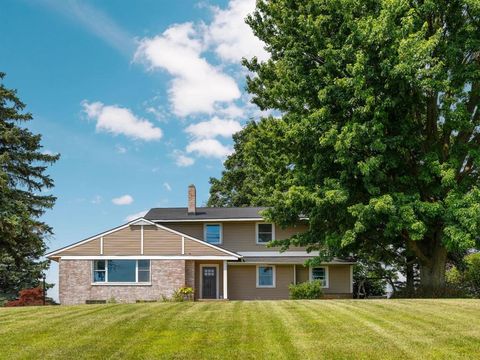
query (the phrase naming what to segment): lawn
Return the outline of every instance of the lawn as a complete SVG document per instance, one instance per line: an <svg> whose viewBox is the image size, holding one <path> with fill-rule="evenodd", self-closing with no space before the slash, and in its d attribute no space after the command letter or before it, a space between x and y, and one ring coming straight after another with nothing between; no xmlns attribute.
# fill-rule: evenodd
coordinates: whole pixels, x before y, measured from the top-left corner
<svg viewBox="0 0 480 360"><path fill-rule="evenodd" d="M93 305L55 307L0 308L0 359L10 359L222 359L227 358L260 359L427 359L480 358L480 300L335 300L329 301L280 301L165 303Z"/></svg>

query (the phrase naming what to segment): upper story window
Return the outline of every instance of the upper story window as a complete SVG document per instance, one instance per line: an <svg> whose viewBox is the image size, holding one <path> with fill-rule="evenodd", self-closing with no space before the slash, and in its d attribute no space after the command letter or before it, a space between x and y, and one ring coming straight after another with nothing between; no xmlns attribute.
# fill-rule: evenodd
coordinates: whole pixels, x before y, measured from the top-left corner
<svg viewBox="0 0 480 360"><path fill-rule="evenodd" d="M323 287L328 287L328 268L326 267L312 267L310 270L310 280L319 280L322 284Z"/></svg>
<svg viewBox="0 0 480 360"><path fill-rule="evenodd" d="M150 282L150 260L94 260L93 265L93 282L98 283L146 283Z"/></svg>
<svg viewBox="0 0 480 360"><path fill-rule="evenodd" d="M207 243L212 244L221 244L222 242L222 228L221 224L205 224L204 227L204 238Z"/></svg>
<svg viewBox="0 0 480 360"><path fill-rule="evenodd" d="M273 240L274 240L275 236L274 229L274 225L270 223L257 223L256 226L256 242L259 244L265 244Z"/></svg>

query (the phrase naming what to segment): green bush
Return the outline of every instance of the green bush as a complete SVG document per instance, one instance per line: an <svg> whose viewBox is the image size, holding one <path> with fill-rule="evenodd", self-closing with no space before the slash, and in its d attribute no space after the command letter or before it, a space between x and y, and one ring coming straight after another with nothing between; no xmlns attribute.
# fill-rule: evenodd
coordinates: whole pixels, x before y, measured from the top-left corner
<svg viewBox="0 0 480 360"><path fill-rule="evenodd" d="M461 270L454 266L446 272L447 285L454 286L463 292L467 296L476 298L480 298L480 253L473 253L465 256L464 261L464 269Z"/></svg>
<svg viewBox="0 0 480 360"><path fill-rule="evenodd" d="M289 285L289 293L291 299L317 299L321 298L323 294L322 285L321 281L315 280L315 281L299 283L300 284L293 284Z"/></svg>
<svg viewBox="0 0 480 360"><path fill-rule="evenodd" d="M182 287L174 291L172 298L172 300L176 302L189 301L193 301L194 290L190 287Z"/></svg>

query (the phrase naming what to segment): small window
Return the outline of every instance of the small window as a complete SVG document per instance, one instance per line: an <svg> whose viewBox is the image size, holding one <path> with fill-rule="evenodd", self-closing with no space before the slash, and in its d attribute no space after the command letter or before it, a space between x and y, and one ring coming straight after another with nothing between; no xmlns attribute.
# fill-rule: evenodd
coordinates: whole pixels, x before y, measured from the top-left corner
<svg viewBox="0 0 480 360"><path fill-rule="evenodd" d="M273 224L269 223L261 223L257 224L257 243L261 244L265 244L273 240L274 240L274 228Z"/></svg>
<svg viewBox="0 0 480 360"><path fill-rule="evenodd" d="M222 240L222 229L221 224L205 224L204 232L205 237L205 241L210 244L221 244Z"/></svg>
<svg viewBox="0 0 480 360"><path fill-rule="evenodd" d="M94 282L105 282L106 280L106 264L105 266L106 261L104 260L95 260L94 263Z"/></svg>
<svg viewBox="0 0 480 360"><path fill-rule="evenodd" d="M258 266L257 269L257 287L275 287L275 267L273 266Z"/></svg>
<svg viewBox="0 0 480 360"><path fill-rule="evenodd" d="M315 267L311 269L311 280L319 280L322 284L323 287L327 287L328 286L327 275L327 271L326 267Z"/></svg>
<svg viewBox="0 0 480 360"><path fill-rule="evenodd" d="M150 260L93 260L93 283L145 283L150 282Z"/></svg>

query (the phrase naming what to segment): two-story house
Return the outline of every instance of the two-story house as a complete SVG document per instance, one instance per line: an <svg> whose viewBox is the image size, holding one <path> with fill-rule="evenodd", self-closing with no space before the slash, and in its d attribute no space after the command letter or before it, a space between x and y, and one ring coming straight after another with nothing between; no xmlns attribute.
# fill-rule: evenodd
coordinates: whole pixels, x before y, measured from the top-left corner
<svg viewBox="0 0 480 360"><path fill-rule="evenodd" d="M289 299L288 285L316 279L322 281L326 297L352 298L353 261L335 260L314 268L305 266L305 261L315 255L302 248L292 248L284 252L266 245L273 239L283 239L305 230L308 225L308 219L303 220L293 227L284 229L274 224L265 222L259 213L265 208L220 208L196 207L196 191L192 184L188 190L188 208L153 208L143 217L47 254L49 259L59 262L59 295L61 304L80 304L93 301L103 302L112 298L124 302L134 302L140 300L160 300L162 296L169 297L178 288L188 286L195 289L195 299Z"/></svg>

